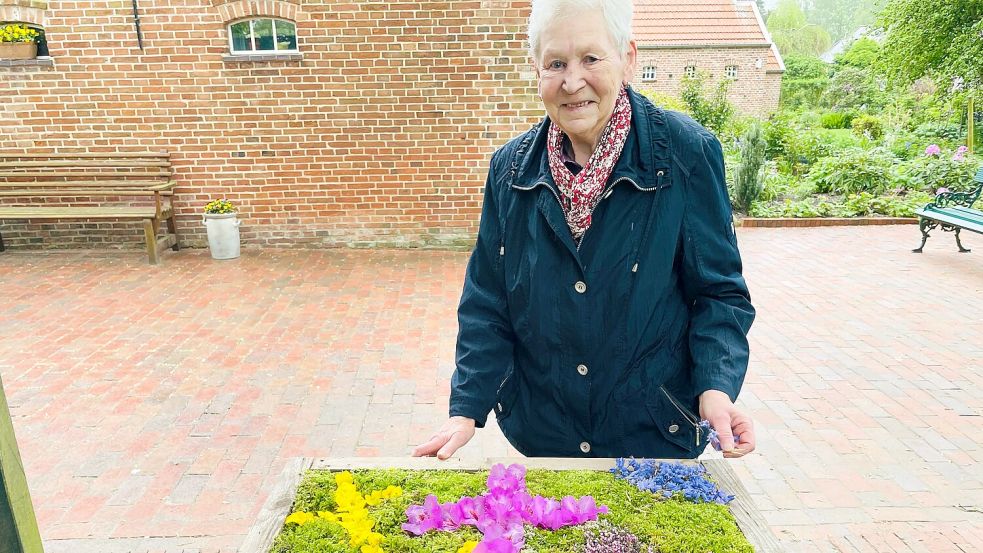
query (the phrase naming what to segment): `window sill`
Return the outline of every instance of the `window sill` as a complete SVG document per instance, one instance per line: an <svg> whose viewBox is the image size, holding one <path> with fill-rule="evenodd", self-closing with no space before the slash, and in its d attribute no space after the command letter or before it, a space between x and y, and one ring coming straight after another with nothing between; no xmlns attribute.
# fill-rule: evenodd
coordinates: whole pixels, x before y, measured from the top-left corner
<svg viewBox="0 0 983 553"><path fill-rule="evenodd" d="M265 53L263 54L228 54L223 57L223 62L230 63L245 63L258 62L281 61L299 61L303 60L303 53Z"/></svg>
<svg viewBox="0 0 983 553"><path fill-rule="evenodd" d="M54 67L54 60L50 57L46 56L44 57L39 57L32 59L4 59L0 58L0 67Z"/></svg>

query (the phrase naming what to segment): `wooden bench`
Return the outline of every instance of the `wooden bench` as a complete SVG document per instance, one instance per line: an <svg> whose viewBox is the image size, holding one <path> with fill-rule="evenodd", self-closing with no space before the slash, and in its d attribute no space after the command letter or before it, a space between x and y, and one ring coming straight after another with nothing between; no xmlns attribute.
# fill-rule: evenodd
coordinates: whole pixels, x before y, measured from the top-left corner
<svg viewBox="0 0 983 553"><path fill-rule="evenodd" d="M48 220L71 219L104 220L138 220L143 222L147 253L151 264L158 263L159 252L165 248L179 249L171 200L175 183L172 178L169 156L166 152L108 153L16 153L0 151L0 220ZM160 240L156 237L161 221L166 221L167 232ZM5 249L0 235L0 252Z"/></svg>
<svg viewBox="0 0 983 553"><path fill-rule="evenodd" d="M966 230L977 233L983 234L983 211L973 208L974 203L978 201L983 193L983 166L974 177L975 188L967 192L944 192L936 196L935 200L915 212L919 217L919 227L923 235L921 245L912 251L916 253L921 253L931 230L940 226L944 232L954 231L957 245L960 252L965 253L972 251L962 246L959 236L960 230Z"/></svg>

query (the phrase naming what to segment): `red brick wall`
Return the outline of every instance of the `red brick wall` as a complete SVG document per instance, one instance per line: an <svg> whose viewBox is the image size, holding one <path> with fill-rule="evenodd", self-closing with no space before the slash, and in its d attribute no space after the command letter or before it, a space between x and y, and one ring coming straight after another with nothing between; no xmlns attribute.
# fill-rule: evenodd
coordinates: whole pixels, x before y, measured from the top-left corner
<svg viewBox="0 0 983 553"><path fill-rule="evenodd" d="M641 49L639 53L639 69L635 79L638 89L647 89L678 97L685 67L691 65L711 76L709 83L715 86L724 76L725 66L738 65L738 76L728 89L728 98L739 113L764 117L777 110L781 85L781 73L767 72L765 65L769 57L769 47L751 47L747 48L719 48L711 49L697 48ZM653 81L642 81L642 69L646 64L657 68L657 78ZM755 63L761 59L762 68L758 68Z"/></svg>
<svg viewBox="0 0 983 553"><path fill-rule="evenodd" d="M204 244L199 211L210 198L227 197L241 207L243 243L255 245L443 245L467 242L474 234L489 153L542 116L523 44L528 3L497 0L440 2L332 1L322 2L157 0L140 5L145 51L138 50L130 1L53 1L30 17L13 17L13 0L0 0L0 18L44 24L53 64L0 65L0 129L0 149L51 151L167 150L171 152L178 184L176 198L179 232L185 244ZM5 220L0 228L10 248L117 244L142 248L140 225L72 222L33 224ZM228 61L227 23L246 14L293 18L303 59L256 62Z"/></svg>
<svg viewBox="0 0 983 553"><path fill-rule="evenodd" d="M416 246L465 244L474 238L489 153L543 116L524 46L528 1L492 0L393 3L385 1L178 0L143 1L140 14L145 50L138 50L130 0L94 1L0 0L0 20L28 21L45 27L51 60L30 64L0 64L0 149L24 151L170 151L178 184L175 199L180 239L187 245L205 244L199 209L210 199L228 197L240 207L245 245L337 246ZM136 223L0 221L0 231L9 247L120 246L142 248L142 228ZM245 62L229 59L226 24L245 16L273 16L295 20L302 59ZM671 58L676 82L690 57L719 76L728 55L742 63L742 73L732 94L738 106L759 113L777 102L778 78L748 68L748 59L766 52L642 52L643 61L654 55L661 72Z"/></svg>

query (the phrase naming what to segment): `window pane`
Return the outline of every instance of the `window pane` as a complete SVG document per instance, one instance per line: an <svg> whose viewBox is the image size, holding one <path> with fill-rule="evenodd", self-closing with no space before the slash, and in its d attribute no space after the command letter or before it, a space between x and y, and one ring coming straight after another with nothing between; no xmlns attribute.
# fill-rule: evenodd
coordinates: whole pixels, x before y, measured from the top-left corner
<svg viewBox="0 0 983 553"><path fill-rule="evenodd" d="M255 37L256 47L256 51L266 51L275 50L273 31L273 23L271 19L258 19L254 21L253 29Z"/></svg>
<svg viewBox="0 0 983 553"><path fill-rule="evenodd" d="M276 39L276 50L297 50L295 24L280 20L275 21Z"/></svg>
<svg viewBox="0 0 983 553"><path fill-rule="evenodd" d="M244 21L233 24L231 27L232 39L232 51L248 51L252 50L250 39L250 30L249 21Z"/></svg>

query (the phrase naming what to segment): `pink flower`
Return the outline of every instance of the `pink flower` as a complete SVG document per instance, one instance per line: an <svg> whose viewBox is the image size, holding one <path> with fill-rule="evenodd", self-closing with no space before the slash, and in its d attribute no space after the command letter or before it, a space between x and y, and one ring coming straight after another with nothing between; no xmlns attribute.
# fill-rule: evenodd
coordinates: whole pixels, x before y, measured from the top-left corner
<svg viewBox="0 0 983 553"><path fill-rule="evenodd" d="M427 496L423 505L412 505L406 509L407 522L401 526L404 530L414 535L421 535L431 530L452 531L463 525L473 525L485 536L472 553L518 553L524 545L524 523L553 530L597 519L599 514L608 512L605 506L597 507L593 497L587 495L579 500L569 495L560 501L539 496L529 496L525 482L526 468L515 463L507 468L499 463L491 469L487 482L488 493L475 497L462 497L459 501L441 504L433 494Z"/></svg>
<svg viewBox="0 0 983 553"><path fill-rule="evenodd" d="M939 195L950 192L949 191L949 189L945 187L939 187L941 188L937 189L935 194L938 195Z"/></svg>
<svg viewBox="0 0 983 553"><path fill-rule="evenodd" d="M956 151L952 158L953 161L963 161L965 153L968 151L968 147L964 145L959 147Z"/></svg>
<svg viewBox="0 0 983 553"><path fill-rule="evenodd" d="M926 156L938 156L941 152L941 148L935 144L931 144L926 148L925 153Z"/></svg>

